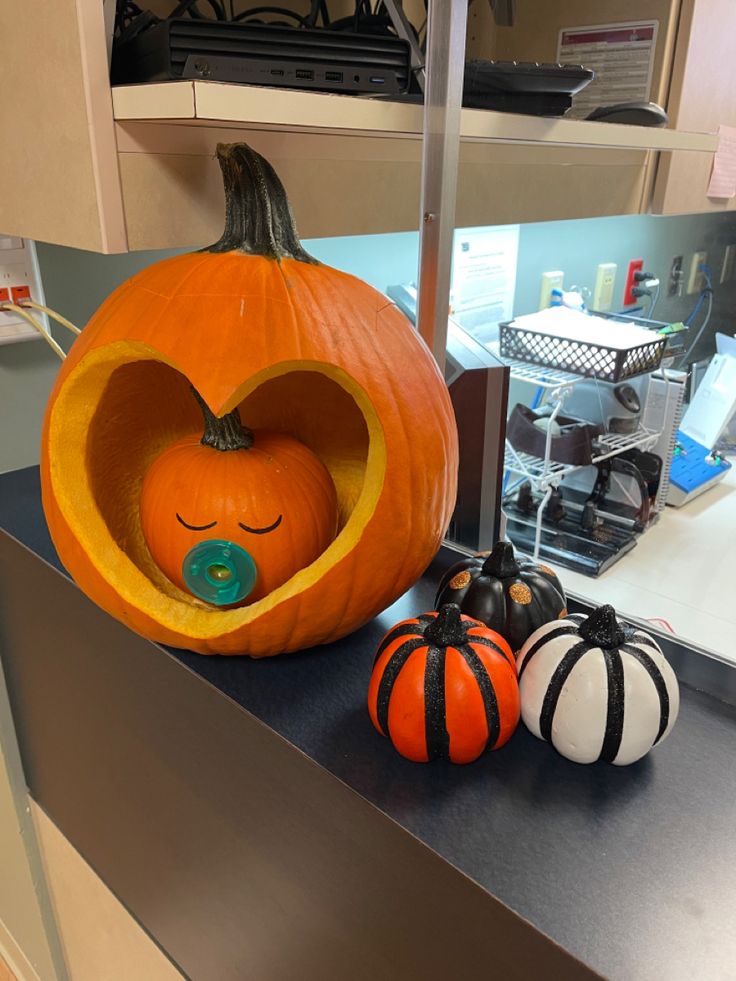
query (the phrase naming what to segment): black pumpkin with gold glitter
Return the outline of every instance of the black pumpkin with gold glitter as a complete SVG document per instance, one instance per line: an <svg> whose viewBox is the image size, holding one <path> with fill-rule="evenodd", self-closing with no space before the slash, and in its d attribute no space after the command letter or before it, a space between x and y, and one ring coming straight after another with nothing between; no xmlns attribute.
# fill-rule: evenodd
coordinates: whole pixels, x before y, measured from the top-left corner
<svg viewBox="0 0 736 981"><path fill-rule="evenodd" d="M442 578L435 602L436 610L447 603L456 603L463 613L482 622L503 636L516 655L529 636L542 625L567 615L565 594L562 585L551 568L530 561L518 560L510 543L498 542L488 554L465 558L451 567Z"/></svg>

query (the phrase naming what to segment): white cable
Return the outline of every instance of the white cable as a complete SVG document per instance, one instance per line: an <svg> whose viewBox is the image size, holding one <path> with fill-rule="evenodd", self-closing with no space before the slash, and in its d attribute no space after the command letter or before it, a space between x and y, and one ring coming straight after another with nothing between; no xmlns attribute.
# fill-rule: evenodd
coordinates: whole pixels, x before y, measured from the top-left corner
<svg viewBox="0 0 736 981"><path fill-rule="evenodd" d="M679 360L678 365L686 362L688 357L692 354L709 322L712 313L713 297L713 291L710 285L710 280L708 280L709 285L708 300L708 309L705 318L694 339L687 350Z"/></svg>
<svg viewBox="0 0 736 981"><path fill-rule="evenodd" d="M657 280L656 284L654 297L651 300L649 309L647 312L647 319L653 319L653 312L655 308L659 298L660 292L660 284Z"/></svg>
<svg viewBox="0 0 736 981"><path fill-rule="evenodd" d="M34 317L17 304L7 302L0 304L0 310L5 311L12 311L27 321L43 338L60 358L63 361L67 355L65 353L58 343L54 340Z"/></svg>
<svg viewBox="0 0 736 981"><path fill-rule="evenodd" d="M30 299L22 299L19 304L21 307L30 307L43 313L76 335L80 334L82 330L58 313L44 305L36 302Z"/></svg>

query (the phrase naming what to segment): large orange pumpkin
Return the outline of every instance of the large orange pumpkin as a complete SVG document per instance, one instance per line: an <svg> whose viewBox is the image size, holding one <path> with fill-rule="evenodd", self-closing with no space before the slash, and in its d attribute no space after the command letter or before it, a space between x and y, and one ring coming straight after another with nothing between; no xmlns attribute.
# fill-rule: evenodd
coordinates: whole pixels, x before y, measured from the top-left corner
<svg viewBox="0 0 736 981"><path fill-rule="evenodd" d="M226 185L226 231L210 249L155 263L120 286L93 316L62 366L47 407L42 444L42 481L44 510L57 552L80 587L102 608L152 640L207 653L276 654L334 640L358 627L392 602L419 577L437 549L452 512L456 490L457 436L447 388L429 351L403 315L384 296L360 280L314 261L299 244L283 188L270 165L245 144L217 147ZM180 589L163 574L144 542L139 509L143 477L158 455L199 426L192 385L218 417L238 408L250 427L291 434L321 459L335 484L338 507L338 534L318 558L258 601L238 608L213 608Z"/></svg>

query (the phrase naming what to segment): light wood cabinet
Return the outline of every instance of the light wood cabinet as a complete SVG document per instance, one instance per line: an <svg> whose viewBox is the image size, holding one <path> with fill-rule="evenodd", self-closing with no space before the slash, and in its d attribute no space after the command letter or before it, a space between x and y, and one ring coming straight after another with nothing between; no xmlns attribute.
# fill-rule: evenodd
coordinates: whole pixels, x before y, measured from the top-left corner
<svg viewBox="0 0 736 981"><path fill-rule="evenodd" d="M411 230L418 225L421 167L422 107L338 96L192 81L109 89L102 0L6 0L0 7L1 78L14 97L0 102L0 122L7 137L0 152L0 228L1 232L102 252L203 245L219 236L223 200L214 152L216 142L246 139L272 161L287 185L301 233L306 237ZM716 142L695 123L681 132L463 110L457 225L469 225L642 212L649 207L655 150L682 149L681 157L709 157ZM538 4L519 0L516 41L492 24L488 3L473 4L467 49L472 57L493 41L499 57L515 57L519 36L537 37L538 51L524 57L552 58L549 37L556 38L561 7L591 8L578 0L557 0L549 5L543 31L529 12ZM650 0L666 20L656 85L667 86L677 0ZM626 17L637 4L627 1L615 4Z"/></svg>
<svg viewBox="0 0 736 981"><path fill-rule="evenodd" d="M701 131L716 132L720 124L736 127L736 3L732 0L682 0L682 9L677 37L668 107L672 125L678 128L693 128ZM727 199L709 198L707 193L712 167L712 154L674 154L662 156L658 166L652 204L653 212L664 214L736 210L736 198Z"/></svg>

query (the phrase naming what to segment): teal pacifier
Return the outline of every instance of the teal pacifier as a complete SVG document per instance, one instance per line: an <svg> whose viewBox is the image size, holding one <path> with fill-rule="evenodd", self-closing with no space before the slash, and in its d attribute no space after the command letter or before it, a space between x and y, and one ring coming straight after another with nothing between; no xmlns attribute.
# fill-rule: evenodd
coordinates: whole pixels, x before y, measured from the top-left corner
<svg viewBox="0 0 736 981"><path fill-rule="evenodd" d="M242 601L253 591L257 578L257 567L251 555L237 544L224 540L211 539L200 542L189 551L182 564L182 574L188 589L197 597L211 604L222 606L232 605Z"/></svg>

